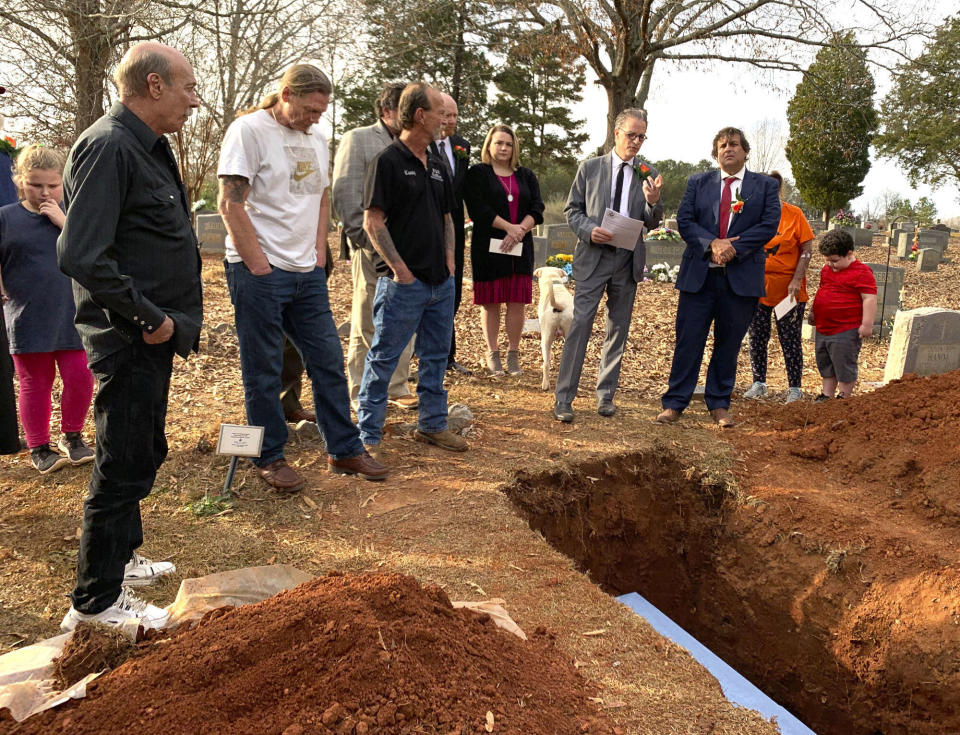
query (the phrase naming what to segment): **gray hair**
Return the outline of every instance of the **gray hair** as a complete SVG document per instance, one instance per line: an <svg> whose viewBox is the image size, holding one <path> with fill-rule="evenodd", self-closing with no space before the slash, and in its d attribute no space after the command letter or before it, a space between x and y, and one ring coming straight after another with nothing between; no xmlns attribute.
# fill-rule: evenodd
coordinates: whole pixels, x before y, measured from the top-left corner
<svg viewBox="0 0 960 735"><path fill-rule="evenodd" d="M619 113L616 118L614 124L614 130L620 129L628 117L629 118L633 118L647 123L647 114L646 110L639 108L626 108Z"/></svg>
<svg viewBox="0 0 960 735"><path fill-rule="evenodd" d="M397 110L400 97L406 86L406 82L392 81L384 84L374 104L374 109L378 119L382 117L385 113Z"/></svg>
<svg viewBox="0 0 960 735"><path fill-rule="evenodd" d="M114 74L114 80L119 90L121 98L145 96L148 92L147 76L156 72L166 85L172 84L171 63L169 56L161 51L150 48L139 48L135 47L123 57Z"/></svg>
<svg viewBox="0 0 960 735"><path fill-rule="evenodd" d="M401 95L398 104L398 121L402 129L409 130L413 128L415 114L418 109L431 110L432 106L428 95L429 85L424 82L417 82L406 85Z"/></svg>

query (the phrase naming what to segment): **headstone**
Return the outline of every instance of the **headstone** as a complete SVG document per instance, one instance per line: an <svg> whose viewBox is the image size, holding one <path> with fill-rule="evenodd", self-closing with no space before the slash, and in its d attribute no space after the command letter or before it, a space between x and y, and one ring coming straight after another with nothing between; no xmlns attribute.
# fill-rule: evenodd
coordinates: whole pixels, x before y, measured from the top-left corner
<svg viewBox="0 0 960 735"><path fill-rule="evenodd" d="M873 231L857 227L839 226L835 224L831 224L829 230L841 229L846 230L853 238L855 247L867 247L872 245Z"/></svg>
<svg viewBox="0 0 960 735"><path fill-rule="evenodd" d="M949 233L938 230L921 230L917 233L918 247L934 247L938 249L942 252L946 250L949 244Z"/></svg>
<svg viewBox="0 0 960 735"><path fill-rule="evenodd" d="M928 375L944 373L960 368L960 311L944 309L937 307L924 307L898 313L894 325L884 375L884 383L899 378L906 374Z"/></svg>
<svg viewBox="0 0 960 735"><path fill-rule="evenodd" d="M678 229L678 223L675 218L665 219L664 226L669 229L676 230Z"/></svg>
<svg viewBox="0 0 960 735"><path fill-rule="evenodd" d="M214 252L221 252L225 250L225 240L227 232L221 216L217 214L197 214L196 219L196 232L201 251Z"/></svg>
<svg viewBox="0 0 960 735"><path fill-rule="evenodd" d="M544 266L547 258L550 254L549 249L549 240L545 237L533 236L534 262L534 269Z"/></svg>
<svg viewBox="0 0 960 735"><path fill-rule="evenodd" d="M808 221L811 227L811 228L815 234L819 234L825 231L826 228L822 220L818 219L812 219Z"/></svg>
<svg viewBox="0 0 960 735"><path fill-rule="evenodd" d="M937 270L940 260L940 251L934 248L924 248L919 250L917 261L917 270L920 272L929 272Z"/></svg>
<svg viewBox="0 0 960 735"><path fill-rule="evenodd" d="M573 254L579 238L567 224L552 224L541 227L542 234L547 240L547 252L548 256L563 253Z"/></svg>
<svg viewBox="0 0 960 735"><path fill-rule="evenodd" d="M666 263L669 269L680 265L682 261L682 256L686 246L684 242L680 242L665 240L645 240L644 245L646 249L646 263L648 270L659 263Z"/></svg>
<svg viewBox="0 0 960 735"><path fill-rule="evenodd" d="M895 316L900 307L905 273L904 268L893 266L888 267L884 264L865 263L873 272L877 282L878 290L878 305L874 325L875 332L881 321L887 321Z"/></svg>
<svg viewBox="0 0 960 735"><path fill-rule="evenodd" d="M905 260L909 258L911 252L913 241L913 231L898 230L896 232L896 238L895 243L897 255L901 260Z"/></svg>

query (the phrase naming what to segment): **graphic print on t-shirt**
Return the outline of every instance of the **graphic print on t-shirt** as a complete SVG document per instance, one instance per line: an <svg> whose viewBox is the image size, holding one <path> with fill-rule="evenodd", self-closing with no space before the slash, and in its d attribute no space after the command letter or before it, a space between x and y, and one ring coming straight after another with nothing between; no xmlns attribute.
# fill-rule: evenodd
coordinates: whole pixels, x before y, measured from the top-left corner
<svg viewBox="0 0 960 735"><path fill-rule="evenodd" d="M290 193L294 195L313 195L322 194L322 180L320 174L320 168L316 150L312 147L292 146L284 146L291 172L289 186Z"/></svg>

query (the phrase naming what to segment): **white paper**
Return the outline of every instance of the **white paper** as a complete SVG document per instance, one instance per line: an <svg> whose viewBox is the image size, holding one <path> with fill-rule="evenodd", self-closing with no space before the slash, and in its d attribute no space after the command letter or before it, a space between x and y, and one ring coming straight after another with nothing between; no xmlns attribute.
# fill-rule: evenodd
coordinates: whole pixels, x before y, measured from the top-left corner
<svg viewBox="0 0 960 735"><path fill-rule="evenodd" d="M638 240L642 237L644 226L643 221L631 219L607 207L600 227L614 234L613 242L608 243L616 247L633 251Z"/></svg>
<svg viewBox="0 0 960 735"><path fill-rule="evenodd" d="M264 427L226 424L221 424L216 451L217 454L234 456L253 457L260 457L264 433Z"/></svg>
<svg viewBox="0 0 960 735"><path fill-rule="evenodd" d="M774 307L776 318L779 321L795 307L797 306L797 302L794 296L789 295L785 298Z"/></svg>
<svg viewBox="0 0 960 735"><path fill-rule="evenodd" d="M509 250L503 251L501 248L503 241L502 239L491 239L490 241L489 252L514 256L521 256L522 254L523 242L521 241L514 244Z"/></svg>

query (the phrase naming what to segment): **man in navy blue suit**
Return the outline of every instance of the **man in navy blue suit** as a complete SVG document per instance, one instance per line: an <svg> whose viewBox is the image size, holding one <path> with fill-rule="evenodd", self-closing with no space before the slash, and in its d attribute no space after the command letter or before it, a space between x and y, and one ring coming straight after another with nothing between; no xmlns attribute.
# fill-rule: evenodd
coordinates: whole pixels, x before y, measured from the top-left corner
<svg viewBox="0 0 960 735"><path fill-rule="evenodd" d="M712 155L720 165L720 170L690 176L678 213L678 229L686 244L676 286L680 292L676 321L676 341L668 388L662 399L663 410L656 419L661 423L675 423L689 403L696 385L711 323L714 331L714 347L707 370L705 402L715 422L723 428L735 426L729 413L730 397L735 383L738 353L757 306L758 298L764 295L765 244L777 233L780 216L777 181L747 170L745 164L750 147L741 129L728 127L720 130L713 139Z"/></svg>

